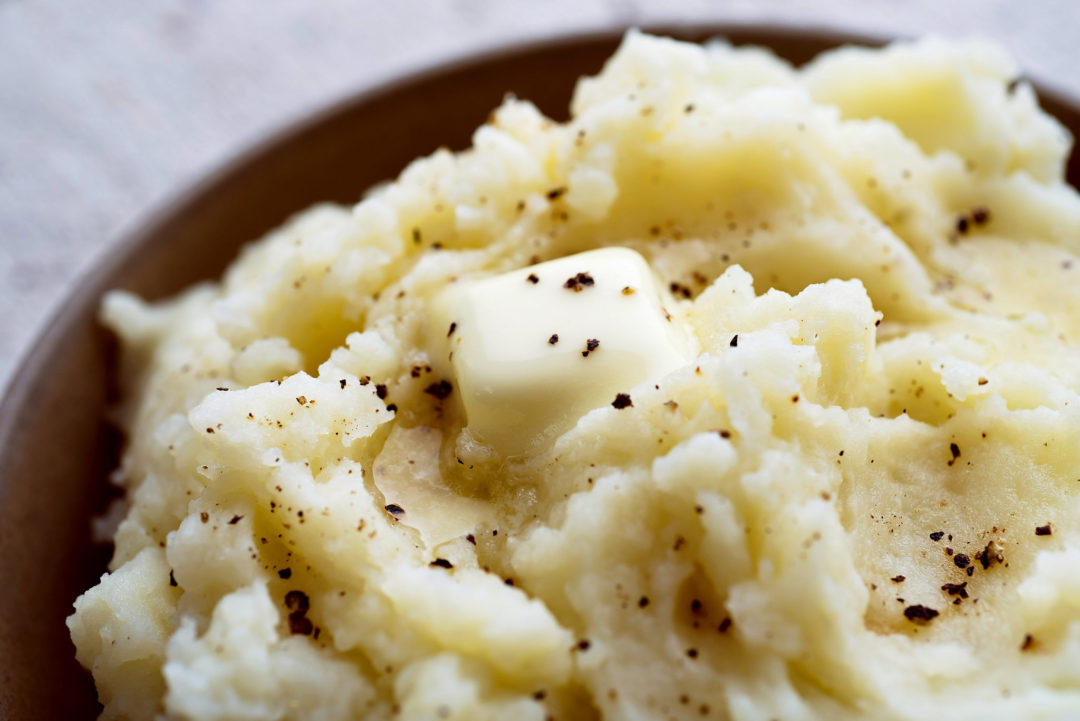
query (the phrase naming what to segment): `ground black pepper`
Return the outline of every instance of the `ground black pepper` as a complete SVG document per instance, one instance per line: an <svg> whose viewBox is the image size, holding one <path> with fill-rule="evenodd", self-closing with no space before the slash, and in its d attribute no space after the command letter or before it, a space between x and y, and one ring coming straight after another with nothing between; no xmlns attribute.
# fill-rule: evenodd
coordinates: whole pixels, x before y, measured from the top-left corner
<svg viewBox="0 0 1080 721"><path fill-rule="evenodd" d="M298 590L292 590L287 593L285 597L285 606L291 611L307 612L310 607L310 600L305 592Z"/></svg>
<svg viewBox="0 0 1080 721"><path fill-rule="evenodd" d="M967 581L959 584L947 583L941 586L941 590L946 591L948 595L953 596L957 595L964 599L968 598L968 593L966 589Z"/></svg>
<svg viewBox="0 0 1080 721"><path fill-rule="evenodd" d="M444 379L432 384L428 385L424 390L425 393L431 395L440 400L443 400L449 396L452 392L453 388L451 383Z"/></svg>
<svg viewBox="0 0 1080 721"><path fill-rule="evenodd" d="M580 272L566 280L563 285L564 288L569 289L575 292L581 292L587 287L592 287L595 283L594 278L590 275L588 271Z"/></svg>
<svg viewBox="0 0 1080 721"><path fill-rule="evenodd" d="M905 617L910 621L917 623L927 623L939 615L938 610L921 605L913 605L905 608L904 613Z"/></svg>
<svg viewBox="0 0 1080 721"><path fill-rule="evenodd" d="M620 410L628 407L632 407L633 405L631 398L628 394L622 393L618 393L611 405L615 408Z"/></svg>

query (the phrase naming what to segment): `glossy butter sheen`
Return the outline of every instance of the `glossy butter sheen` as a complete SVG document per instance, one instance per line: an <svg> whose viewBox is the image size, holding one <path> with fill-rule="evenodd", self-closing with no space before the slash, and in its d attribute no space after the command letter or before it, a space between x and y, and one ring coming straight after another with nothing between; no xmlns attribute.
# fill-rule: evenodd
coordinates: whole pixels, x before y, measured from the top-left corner
<svg viewBox="0 0 1080 721"><path fill-rule="evenodd" d="M507 454L523 451L536 439L563 431L588 410L612 403L618 393L625 393L638 383L659 378L689 362L694 355L672 299L657 285L652 271L642 255L628 248L612 247L581 253L453 287L436 302L447 332L447 354L473 436Z"/></svg>

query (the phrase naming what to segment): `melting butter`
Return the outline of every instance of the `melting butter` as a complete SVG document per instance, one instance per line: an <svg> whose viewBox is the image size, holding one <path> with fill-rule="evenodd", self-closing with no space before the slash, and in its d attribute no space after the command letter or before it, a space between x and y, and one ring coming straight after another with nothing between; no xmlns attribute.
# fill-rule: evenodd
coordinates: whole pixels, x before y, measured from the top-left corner
<svg viewBox="0 0 1080 721"><path fill-rule="evenodd" d="M440 295L435 312L437 332L452 370L472 435L506 454L521 453L538 440L566 430L586 411L612 403L617 395L646 380L656 380L691 361L692 345L681 321L673 314L675 303L657 283L647 262L636 252L626 248L604 248L546 262L490 278L455 285Z"/></svg>

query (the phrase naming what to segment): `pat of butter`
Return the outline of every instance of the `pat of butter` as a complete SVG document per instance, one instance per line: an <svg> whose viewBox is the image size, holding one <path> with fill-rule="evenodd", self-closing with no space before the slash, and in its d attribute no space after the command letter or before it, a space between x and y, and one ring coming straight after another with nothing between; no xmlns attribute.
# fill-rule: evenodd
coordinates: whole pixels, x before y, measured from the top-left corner
<svg viewBox="0 0 1080 721"><path fill-rule="evenodd" d="M455 376L471 434L508 455L523 452L536 440L567 430L584 412L614 402L616 395L643 381L658 379L692 359L690 343L680 321L671 314L672 301L657 284L648 263L636 252L625 248L606 248L557 259L490 278L454 285L439 297L436 307L446 354Z"/></svg>

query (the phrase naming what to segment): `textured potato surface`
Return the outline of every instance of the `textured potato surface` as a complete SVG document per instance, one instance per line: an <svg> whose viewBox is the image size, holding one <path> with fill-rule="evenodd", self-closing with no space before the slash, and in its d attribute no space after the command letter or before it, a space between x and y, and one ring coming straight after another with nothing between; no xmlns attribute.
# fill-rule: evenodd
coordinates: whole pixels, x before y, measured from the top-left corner
<svg viewBox="0 0 1080 721"><path fill-rule="evenodd" d="M470 150L423 157L353 208L319 205L246 249L221 280L154 306L122 292L107 296L102 317L123 339L127 450L117 477L127 496L111 515L116 549L109 574L79 599L69 623L81 663L93 670L106 719L740 719L1080 719L1080 198L1062 177L1072 138L1039 105L1010 59L992 45L929 40L827 53L799 70L759 49L693 45L631 33L600 75L579 81L568 124L552 123L527 102L509 99L475 135ZM596 407L522 454L504 454L470 431L432 306L443 289L589 249L632 248L646 259L695 348L689 364L625 390L625 402Z"/></svg>

